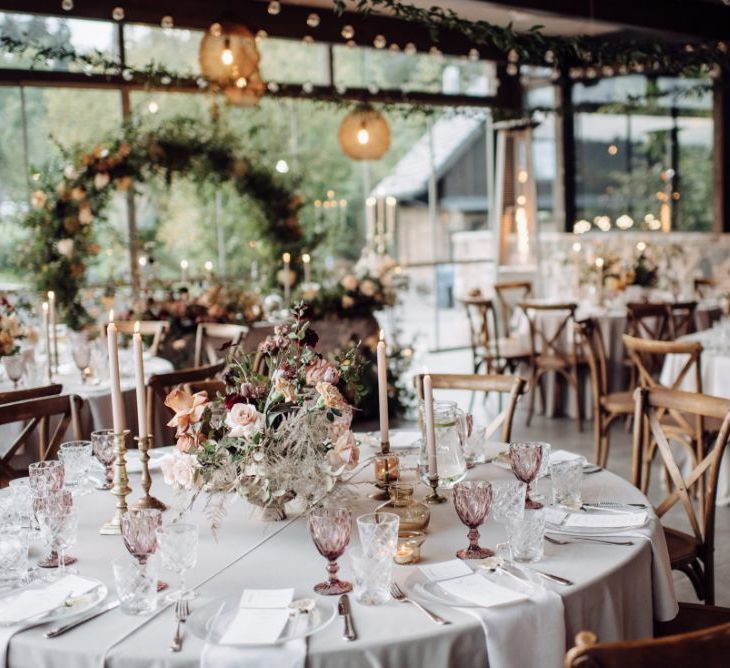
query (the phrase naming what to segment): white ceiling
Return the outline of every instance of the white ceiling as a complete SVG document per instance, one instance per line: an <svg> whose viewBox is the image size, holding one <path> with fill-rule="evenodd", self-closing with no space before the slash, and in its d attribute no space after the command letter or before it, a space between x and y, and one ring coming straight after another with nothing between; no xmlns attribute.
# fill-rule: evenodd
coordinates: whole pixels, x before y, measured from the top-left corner
<svg viewBox="0 0 730 668"><path fill-rule="evenodd" d="M582 19L574 19L535 12L528 12L509 8L499 5L473 0L440 0L439 5L444 8L453 10L462 18L473 20L484 20L497 25L506 25L511 22L517 30L527 30L535 25L544 25L544 34L556 34L569 36L585 34L593 35L620 30L622 26L604 22L586 21ZM330 9L333 5L332 0L283 0L288 4L326 8ZM426 8L434 5L434 0L408 0L411 4ZM347 1L354 5L352 0Z"/></svg>

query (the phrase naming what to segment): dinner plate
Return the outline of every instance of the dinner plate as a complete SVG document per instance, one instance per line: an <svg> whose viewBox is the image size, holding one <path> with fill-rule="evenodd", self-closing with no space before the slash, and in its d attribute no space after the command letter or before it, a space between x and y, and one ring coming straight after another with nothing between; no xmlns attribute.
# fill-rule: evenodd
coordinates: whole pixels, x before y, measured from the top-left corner
<svg viewBox="0 0 730 668"><path fill-rule="evenodd" d="M201 639L214 644L219 644L222 637L237 612L241 594L237 594L215 599L194 611L188 620L187 624L194 635ZM279 645L295 639L304 638L317 633L331 623L336 615L335 604L324 601L316 600L314 609L304 619L300 619L298 624L292 624L295 618L291 616L277 641L272 645ZM301 595L294 598L310 598L310 593L299 592ZM260 646L273 646L268 644L264 645L247 645L245 647Z"/></svg>
<svg viewBox="0 0 730 668"><path fill-rule="evenodd" d="M90 611L99 605L106 599L108 592L106 585L102 582L93 578L84 578L97 583L95 587L85 594L74 598L69 604L59 606L42 615L35 616L19 623L21 624L41 624L50 622L67 620ZM36 589L41 589L49 583L41 582L15 591L2 598L9 602L24 592ZM7 626L0 623L0 627ZM17 625L13 622L10 626Z"/></svg>
<svg viewBox="0 0 730 668"><path fill-rule="evenodd" d="M503 451L498 454L492 462L495 465L506 470L511 470L511 467L509 459L509 453ZM602 471L602 468L590 462L586 461L583 467L583 471L584 475L596 473ZM544 477L550 477L549 471Z"/></svg>
<svg viewBox="0 0 730 668"><path fill-rule="evenodd" d="M643 524L630 524L607 527L602 527L586 526L582 527L578 526L566 526L551 522L546 522L546 532L560 534L581 536L592 535L606 535L617 534L626 531L631 531L640 529L646 526L649 521L649 515L647 514ZM629 513L623 513L625 516Z"/></svg>

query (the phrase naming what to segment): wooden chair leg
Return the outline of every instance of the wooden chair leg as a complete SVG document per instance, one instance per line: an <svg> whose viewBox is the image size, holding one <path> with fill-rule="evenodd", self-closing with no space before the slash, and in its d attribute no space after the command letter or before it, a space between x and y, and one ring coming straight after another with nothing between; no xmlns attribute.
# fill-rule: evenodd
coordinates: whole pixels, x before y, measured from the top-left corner
<svg viewBox="0 0 730 668"><path fill-rule="evenodd" d="M571 374L573 386L575 387L577 404L578 420L578 429L581 434L583 431L583 404L580 380L580 376L579 369L574 366Z"/></svg>
<svg viewBox="0 0 730 668"><path fill-rule="evenodd" d="M602 415L599 407L596 406L594 420L594 449L595 447L594 461L597 466L602 466L601 462L603 455L603 424Z"/></svg>
<svg viewBox="0 0 730 668"><path fill-rule="evenodd" d="M528 406L526 421L526 426L529 427L534 413L534 408L535 394L538 390L538 381L534 367L531 369L529 385L530 383Z"/></svg>

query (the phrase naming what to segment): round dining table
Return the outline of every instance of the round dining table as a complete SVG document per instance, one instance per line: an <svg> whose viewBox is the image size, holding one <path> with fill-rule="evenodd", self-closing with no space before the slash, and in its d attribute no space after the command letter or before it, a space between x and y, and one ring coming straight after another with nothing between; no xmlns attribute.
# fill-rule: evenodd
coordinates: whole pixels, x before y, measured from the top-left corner
<svg viewBox="0 0 730 668"><path fill-rule="evenodd" d="M217 666L311 666L315 668L425 666L558 668L577 631L591 629L604 641L651 637L654 620L672 619L677 609L663 533L651 509L648 525L629 534L631 545L613 545L566 540L562 546L546 542L543 560L531 566L573 581L569 587L541 580L540 597L489 610L451 607L428 601L428 607L452 623L439 627L413 606L394 601L378 606L363 605L351 594L352 615L358 638L353 643L343 639L343 621L339 616L301 645L301 655L294 661L283 647L269 647L237 656L238 648L228 648L230 661L213 661L213 649L183 624L183 650L173 654L167 649L176 626L172 606L163 602L154 614L142 617L127 616L117 608L53 639L44 638L49 624L23 630L10 637L7 655L9 668L29 666L91 668L127 668ZM305 517L294 512L279 522L263 521L261 511L232 495L218 535L211 534L202 499L185 516L201 528L197 564L185 579L200 594L192 603L192 611L248 588L293 588L296 596L325 600L336 607L337 597L319 597L311 588L325 577L325 563L309 537ZM77 499L80 515L78 541L69 552L78 558L78 573L104 581L114 597L111 561L127 554L120 536L99 535L99 527L113 515L114 499L109 492L94 491ZM422 554L422 565L454 559L456 550L467 545L466 529L457 518L448 489L443 491L449 502L431 507L431 520ZM348 484L336 487L337 503L349 506L353 517L373 511L380 503L368 497L372 490L373 467L367 459L376 451L373 445L362 445L361 470ZM627 482L605 469L584 477L583 499L648 504L644 496ZM178 514L184 500L164 484L158 471L159 453L155 453L152 492L170 505L165 515L171 522ZM491 462L469 469L468 478L492 480L510 478L512 473ZM492 547L505 540L504 527L490 520L480 528L481 544ZM394 578L404 589L418 565L394 565ZM402 449L403 477L415 476L415 452ZM340 576L350 580L353 575L346 552L340 559ZM140 495L140 474L131 473L131 503ZM549 478L539 481L540 491L549 492ZM175 575L163 570L161 577L173 583ZM418 496L425 496L426 486L417 486ZM350 546L359 542L354 527ZM551 603L540 607L537 599Z"/></svg>

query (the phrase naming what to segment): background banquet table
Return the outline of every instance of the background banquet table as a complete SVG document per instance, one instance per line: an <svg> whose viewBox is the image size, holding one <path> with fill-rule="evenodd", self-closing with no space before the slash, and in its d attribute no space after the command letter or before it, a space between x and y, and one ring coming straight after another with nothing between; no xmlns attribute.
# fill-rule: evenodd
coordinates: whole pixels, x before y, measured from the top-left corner
<svg viewBox="0 0 730 668"><path fill-rule="evenodd" d="M545 557L538 567L573 580L577 585L565 588L547 583L547 588L560 593L564 605L566 636L555 641L568 643L576 632L585 628L595 630L604 641L651 636L654 613L661 618L671 617L676 603L668 574L669 596L655 608L652 604L652 550L650 541L638 538L631 547L578 543L562 546L546 544ZM296 587L295 596L314 596L311 587L325 576L325 561L315 550L302 517L294 517L277 523L261 522L259 511L234 498L217 541L211 535L199 503L190 516L202 528L198 564L187 579L201 593L192 608L247 588ZM338 619L308 640L307 664L319 668L357 666L451 665L460 667L489 665L483 628L472 614L443 606L430 606L454 624L439 628L412 607L395 602L375 607L362 606L351 597L358 640L349 644L342 639L342 620ZM139 668L151 666L198 667L204 643L186 630L183 651L173 655L166 648L175 627L170 606L148 618L128 617L115 610L53 640L43 639L44 626L26 630L12 637L8 655L10 666L85 667ZM126 553L120 537L98 535L98 528L111 514L114 502L108 493L96 492L79 499L81 518L78 543L70 552L77 556L80 574L102 579L113 590L110 562ZM433 562L453 559L455 550L466 544L466 529L458 520L451 502L432 508L432 519L424 550L424 561ZM642 502L646 499L627 482L606 471L585 477L585 498ZM369 466L343 491L354 516L374 509L377 503L365 496L371 491ZM473 468L469 477L494 479L511 477L511 473L490 463ZM501 525L490 522L482 528L482 544L494 546L505 539ZM155 473L153 493L169 502L173 496ZM415 566L395 566L395 578L402 584ZM527 642L534 642L534 629L517 627L514 631ZM340 560L342 577L352 577L346 553ZM138 493L140 476L132 473L132 485ZM268 665L276 665L275 653ZM169 582L173 574L162 573Z"/></svg>

